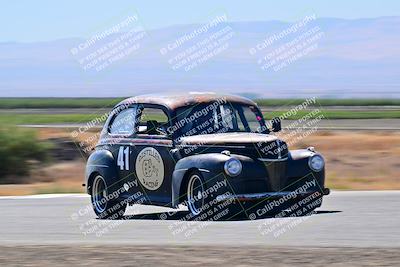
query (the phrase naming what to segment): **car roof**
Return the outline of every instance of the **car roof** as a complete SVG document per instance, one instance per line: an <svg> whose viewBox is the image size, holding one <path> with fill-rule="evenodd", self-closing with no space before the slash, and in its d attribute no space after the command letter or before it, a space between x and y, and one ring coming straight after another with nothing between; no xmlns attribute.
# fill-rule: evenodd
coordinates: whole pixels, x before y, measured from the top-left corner
<svg viewBox="0 0 400 267"><path fill-rule="evenodd" d="M256 105L256 103L249 99L244 97L233 95L226 94L206 93L195 93L191 93L173 94L162 95L158 94L154 94L142 95L129 98L126 99L117 104L116 107L122 105L130 105L135 103L148 104L152 104L161 105L171 110L174 110L180 107L188 106L197 104L206 103L210 103L220 101L223 103L227 102L230 103L236 103L248 105Z"/></svg>

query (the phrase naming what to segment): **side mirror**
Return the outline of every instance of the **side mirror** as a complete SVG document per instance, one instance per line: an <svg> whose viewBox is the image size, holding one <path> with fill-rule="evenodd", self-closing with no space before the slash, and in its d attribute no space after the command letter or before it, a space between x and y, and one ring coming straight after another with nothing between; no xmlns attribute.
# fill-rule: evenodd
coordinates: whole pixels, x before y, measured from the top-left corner
<svg viewBox="0 0 400 267"><path fill-rule="evenodd" d="M274 132L278 132L281 131L281 119L279 117L275 117L271 122L272 122L272 129L270 129Z"/></svg>

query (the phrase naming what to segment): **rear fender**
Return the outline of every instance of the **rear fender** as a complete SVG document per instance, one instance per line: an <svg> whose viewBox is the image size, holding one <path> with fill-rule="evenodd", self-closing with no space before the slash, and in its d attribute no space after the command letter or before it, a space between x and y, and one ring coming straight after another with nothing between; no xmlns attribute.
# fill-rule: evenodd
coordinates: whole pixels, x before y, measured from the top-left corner
<svg viewBox="0 0 400 267"><path fill-rule="evenodd" d="M90 188L92 180L96 175L96 174L100 174L106 181L106 185L113 185L118 179L118 173L115 165L115 161L113 156L111 152L107 150L97 150L89 156L87 163L85 174L85 181L87 193L90 194Z"/></svg>

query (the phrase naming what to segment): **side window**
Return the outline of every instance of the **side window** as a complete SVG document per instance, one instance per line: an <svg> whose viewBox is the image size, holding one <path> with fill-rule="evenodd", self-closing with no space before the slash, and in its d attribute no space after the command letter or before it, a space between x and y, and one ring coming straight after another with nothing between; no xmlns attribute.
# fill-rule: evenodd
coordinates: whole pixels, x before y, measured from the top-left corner
<svg viewBox="0 0 400 267"><path fill-rule="evenodd" d="M222 125L226 130L233 129L234 129L234 117L235 115L233 110L231 106L227 105L222 105L220 106L221 120Z"/></svg>
<svg viewBox="0 0 400 267"><path fill-rule="evenodd" d="M145 107L141 106L139 129L139 134L160 135L168 135L167 130L169 124L168 117L165 113L161 108L153 108Z"/></svg>
<svg viewBox="0 0 400 267"><path fill-rule="evenodd" d="M119 112L112 121L110 126L109 127L109 133L112 134L130 135L134 133L136 124L135 122L136 118L136 108L128 108Z"/></svg>
<svg viewBox="0 0 400 267"><path fill-rule="evenodd" d="M242 109L235 109L235 115L237 119L238 129L240 131L247 131L248 129L245 118L246 118L244 114L243 113Z"/></svg>
<svg viewBox="0 0 400 267"><path fill-rule="evenodd" d="M236 131L240 130L239 127L237 117L237 110L231 105L221 105L219 106L220 112L220 123L225 131Z"/></svg>

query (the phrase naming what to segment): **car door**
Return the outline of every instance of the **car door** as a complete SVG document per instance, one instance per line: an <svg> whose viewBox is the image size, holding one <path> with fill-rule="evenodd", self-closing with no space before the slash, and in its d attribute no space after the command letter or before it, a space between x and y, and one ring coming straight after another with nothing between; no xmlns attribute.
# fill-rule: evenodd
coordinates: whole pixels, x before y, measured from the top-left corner
<svg viewBox="0 0 400 267"><path fill-rule="evenodd" d="M172 193L171 185L172 181L172 175L175 165L175 161L170 152L173 147L172 138L168 135L166 130L170 124L170 119L167 110L163 107L158 105L144 104L139 104L137 110L138 123L136 127L137 131L131 140L130 153L130 162L132 173L138 181L140 189L152 205L153 204L170 205Z"/></svg>

